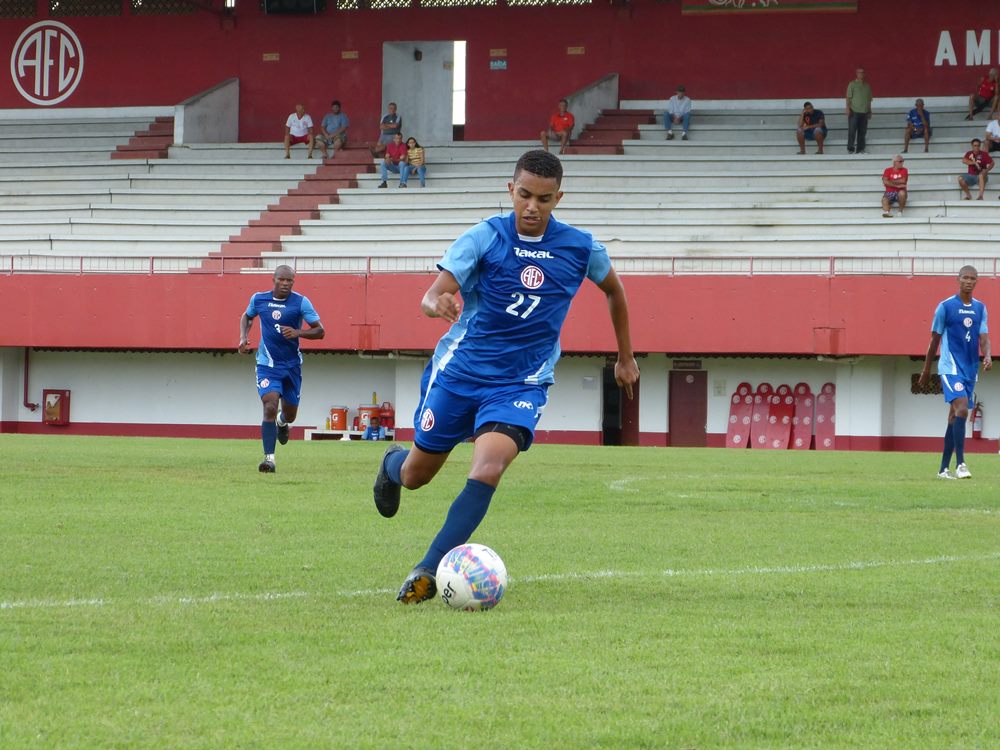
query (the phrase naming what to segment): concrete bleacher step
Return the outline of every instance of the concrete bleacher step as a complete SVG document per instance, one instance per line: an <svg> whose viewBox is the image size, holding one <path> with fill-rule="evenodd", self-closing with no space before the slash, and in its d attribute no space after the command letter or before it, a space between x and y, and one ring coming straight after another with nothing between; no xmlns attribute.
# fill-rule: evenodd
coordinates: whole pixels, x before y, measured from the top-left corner
<svg viewBox="0 0 1000 750"><path fill-rule="evenodd" d="M123 165L108 158L99 167L94 148L56 151L51 138L18 149L13 134L8 154L0 131L0 255L15 264L61 263L71 272L102 267L97 260L115 258L124 272L147 272L163 259L165 272L243 270L262 273L278 259L296 259L319 270L373 269L433 271L436 259L461 231L477 220L511 208L506 187L515 159L537 142L424 143L428 156L428 187L378 189L377 161L364 148L348 149L327 160L307 160L305 147L296 147L285 161L281 143L169 145L166 158L135 159ZM923 142L913 142L910 157L911 187L906 219L880 217L881 173L901 144L901 116L887 108L878 110L869 133L870 156L848 156L835 147L846 134L835 129L825 157L796 155L793 110L767 107L700 113L690 141L666 141L655 109L602 112L577 151L575 142L564 160L566 194L555 215L592 230L629 272L684 266L736 273L750 257L773 268L822 268L847 253L875 266L879 258L999 253L1000 202L991 188L984 202L958 201L957 164L970 136L980 134L983 122L963 124L964 111L934 110L936 132L931 154L913 153ZM167 123L130 123L125 138L166 137ZM405 229L407 240L380 230L387 216ZM627 131L636 135L602 144L604 137ZM98 126L79 126L79 139L88 139ZM705 176L717 173L721 153L726 169L715 182ZM827 109L831 125L840 116Z"/></svg>

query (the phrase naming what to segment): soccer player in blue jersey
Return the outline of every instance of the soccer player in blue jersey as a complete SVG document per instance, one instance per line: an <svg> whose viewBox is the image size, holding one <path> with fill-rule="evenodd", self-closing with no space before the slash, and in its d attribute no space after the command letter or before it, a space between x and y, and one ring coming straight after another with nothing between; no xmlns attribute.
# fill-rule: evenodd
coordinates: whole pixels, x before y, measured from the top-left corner
<svg viewBox="0 0 1000 750"><path fill-rule="evenodd" d="M992 369L991 350L988 333L987 309L982 302L973 298L972 294L978 280L978 271L968 264L960 269L958 277L959 293L938 304L934 315L930 342L918 383L923 388L929 382L931 364L940 343L941 348L938 369L945 400L949 405L948 424L944 438L944 449L938 477L942 479L970 478L971 474L964 461L964 446L969 408L974 402L974 391L978 376L981 352L983 359L983 370ZM948 473L953 452L957 462L955 475Z"/></svg>
<svg viewBox="0 0 1000 750"><path fill-rule="evenodd" d="M264 457L258 468L261 473L275 473L275 441L284 445L288 442L289 426L296 419L301 389L301 368L302 358L298 339L321 339L326 335L320 319L309 299L292 291L295 280L295 272L290 266L280 265L275 270L273 277L274 286L272 291L254 293L240 321L239 353L246 353L249 349L248 336L254 318L261 317L261 340L256 357L256 376L258 392L263 405L263 420L261 426Z"/></svg>
<svg viewBox="0 0 1000 750"><path fill-rule="evenodd" d="M596 284L606 295L618 350L614 377L630 398L640 373L631 348L626 294L604 247L588 233L557 221L551 214L561 198L562 163L555 155L536 149L521 156L508 187L514 212L489 218L460 235L438 264L440 273L421 300L423 314L452 324L439 342L421 381L421 401L416 411L414 446L408 451L395 444L387 449L374 484L374 501L380 514L389 518L397 512L402 487L413 490L429 483L443 466L454 446L471 437L474 441L472 463L466 484L451 506L444 523L424 556L406 579L396 599L410 605L432 598L436 593L435 571L448 550L467 541L484 517L500 479L517 455L530 447L560 353L559 334L571 302L585 278Z"/></svg>

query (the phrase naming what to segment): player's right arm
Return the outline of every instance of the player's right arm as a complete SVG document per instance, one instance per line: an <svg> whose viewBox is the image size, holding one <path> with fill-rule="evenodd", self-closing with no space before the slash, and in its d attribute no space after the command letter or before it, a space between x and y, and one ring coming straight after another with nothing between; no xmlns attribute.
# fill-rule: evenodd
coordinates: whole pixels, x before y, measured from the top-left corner
<svg viewBox="0 0 1000 750"><path fill-rule="evenodd" d="M240 323L240 339L238 349L239 353L247 353L248 349L248 343L249 331L252 325L252 318L250 318L244 313L241 318Z"/></svg>
<svg viewBox="0 0 1000 750"><path fill-rule="evenodd" d="M928 384L930 377L930 371L931 365L936 354L942 337L940 333L932 331L928 349L925 356L925 362L918 381L918 385L922 388Z"/></svg>
<svg viewBox="0 0 1000 750"><path fill-rule="evenodd" d="M442 270L424 296L421 302L421 308L425 315L432 318L442 318L451 324L459 319L461 312L461 305L456 296L460 289L459 283L450 271Z"/></svg>
<svg viewBox="0 0 1000 750"><path fill-rule="evenodd" d="M238 349L238 353L247 353L249 349L248 339L250 330L252 326L253 318L256 314L254 308L254 299L256 295L253 295L247 308L241 317L240 322L240 339Z"/></svg>

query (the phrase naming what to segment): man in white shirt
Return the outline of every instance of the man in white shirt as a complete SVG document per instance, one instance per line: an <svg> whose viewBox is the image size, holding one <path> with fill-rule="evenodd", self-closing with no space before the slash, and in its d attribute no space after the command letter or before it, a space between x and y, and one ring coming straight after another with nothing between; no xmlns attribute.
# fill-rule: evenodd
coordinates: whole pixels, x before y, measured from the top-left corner
<svg viewBox="0 0 1000 750"><path fill-rule="evenodd" d="M308 147L308 158L312 159L314 147L313 122L309 114L305 113L305 107L301 103L295 105L295 112L289 115L286 121L284 138L285 158L290 159L290 146L304 142Z"/></svg>
<svg viewBox="0 0 1000 750"><path fill-rule="evenodd" d="M664 113L664 126L667 131L666 138L671 141L674 137L674 127L679 126L682 131L681 140L687 140L692 108L692 100L686 96L686 90L684 85L679 85L676 90L676 94L670 98Z"/></svg>
<svg viewBox="0 0 1000 750"><path fill-rule="evenodd" d="M988 153L996 151L1000 151L1000 119L994 119L987 123L984 138L984 144Z"/></svg>

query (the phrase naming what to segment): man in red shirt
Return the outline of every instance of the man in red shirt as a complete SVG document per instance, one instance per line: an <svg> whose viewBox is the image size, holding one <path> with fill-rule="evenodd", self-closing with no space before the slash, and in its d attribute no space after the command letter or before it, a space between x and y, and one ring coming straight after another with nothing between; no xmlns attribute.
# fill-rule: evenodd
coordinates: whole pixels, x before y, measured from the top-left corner
<svg viewBox="0 0 1000 750"><path fill-rule="evenodd" d="M882 200L883 218L892 218L891 203L897 203L899 207L899 216L902 217L907 198L907 192L908 170L903 166L904 158L900 155L896 155L893 159L892 166L884 170L882 178L884 189Z"/></svg>
<svg viewBox="0 0 1000 750"><path fill-rule="evenodd" d="M998 108L998 90L1000 90L1000 80L998 80L998 72L997 68L991 68L980 83L975 94L969 96L968 113L964 120L972 121L975 114L989 107L990 115Z"/></svg>
<svg viewBox="0 0 1000 750"><path fill-rule="evenodd" d="M568 110L568 101L562 98L558 103L558 110L551 116L547 130L541 132L540 137L544 150L548 151L550 138L560 141L560 155L565 152L575 124L575 118Z"/></svg>
<svg viewBox="0 0 1000 750"><path fill-rule="evenodd" d="M409 173L408 164L407 147L403 142L401 133L395 133L391 143L387 144L385 154L381 168L381 182L377 188L387 188L387 182L388 172L400 174L399 188L406 188Z"/></svg>
<svg viewBox="0 0 1000 750"><path fill-rule="evenodd" d="M959 176L958 181L963 194L963 199L971 199L970 187L978 185L978 193L977 200L983 200L989 172L995 166L995 162L986 152L981 150L981 140L977 138L971 141L971 150L966 153L962 160L968 167L967 173Z"/></svg>

